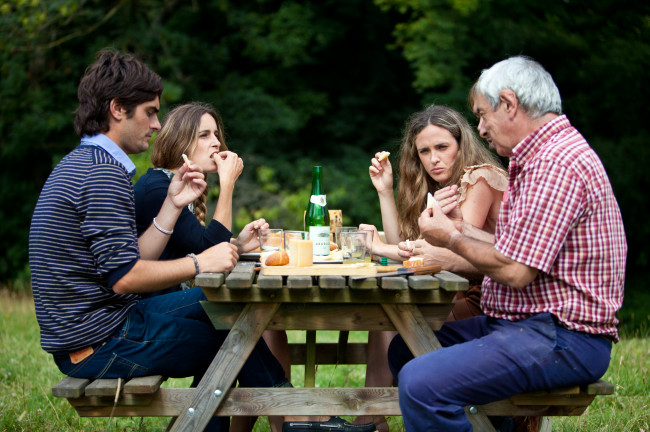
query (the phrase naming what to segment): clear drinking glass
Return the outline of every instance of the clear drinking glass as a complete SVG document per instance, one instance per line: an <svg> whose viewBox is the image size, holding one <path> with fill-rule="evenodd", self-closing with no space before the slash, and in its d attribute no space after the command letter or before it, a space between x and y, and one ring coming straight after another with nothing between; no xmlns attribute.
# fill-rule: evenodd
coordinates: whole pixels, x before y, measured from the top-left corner
<svg viewBox="0 0 650 432"><path fill-rule="evenodd" d="M283 248L283 229L260 229L258 233L261 251L275 251L279 250Z"/></svg>
<svg viewBox="0 0 650 432"><path fill-rule="evenodd" d="M334 241L337 245L340 250L341 248L341 241L340 234L343 232L357 231L359 227L349 226L336 226L335 229L335 237Z"/></svg>
<svg viewBox="0 0 650 432"><path fill-rule="evenodd" d="M365 260L367 249L366 243L367 245L368 233L356 230L358 231L344 231L340 233L341 243L341 249L343 257L343 264L358 263L363 263Z"/></svg>

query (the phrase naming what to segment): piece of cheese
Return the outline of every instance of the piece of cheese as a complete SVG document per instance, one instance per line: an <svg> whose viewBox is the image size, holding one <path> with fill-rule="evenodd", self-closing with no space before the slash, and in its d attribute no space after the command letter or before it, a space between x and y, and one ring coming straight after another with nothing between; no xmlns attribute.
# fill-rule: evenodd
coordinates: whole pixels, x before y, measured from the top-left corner
<svg viewBox="0 0 650 432"><path fill-rule="evenodd" d="M290 265L301 267L305 267L313 265L313 240L291 239L289 241L289 261Z"/></svg>
<svg viewBox="0 0 650 432"><path fill-rule="evenodd" d="M409 268L410 267L419 267L424 265L424 261L423 257L411 257L409 260L403 261L403 267Z"/></svg>
<svg viewBox="0 0 650 432"><path fill-rule="evenodd" d="M427 208L433 208L435 205L436 201L433 195L429 192L427 196Z"/></svg>

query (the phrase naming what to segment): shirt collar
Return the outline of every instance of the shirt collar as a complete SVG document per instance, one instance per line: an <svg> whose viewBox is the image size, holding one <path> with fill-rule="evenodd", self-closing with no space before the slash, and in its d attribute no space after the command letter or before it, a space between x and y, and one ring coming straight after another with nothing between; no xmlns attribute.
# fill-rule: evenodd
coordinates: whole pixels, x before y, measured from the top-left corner
<svg viewBox="0 0 650 432"><path fill-rule="evenodd" d="M540 128L533 132L515 146L510 157L510 161L515 161L517 165L522 165L536 154L544 143L548 141L549 138L564 129L571 127L571 124L566 116L567 115L560 115L541 126Z"/></svg>
<svg viewBox="0 0 650 432"><path fill-rule="evenodd" d="M135 175L136 169L135 165L124 151L115 143L105 135L100 133L93 136L84 135L81 140L81 145L88 145L102 148L104 150L116 159L119 163L123 165L131 178Z"/></svg>

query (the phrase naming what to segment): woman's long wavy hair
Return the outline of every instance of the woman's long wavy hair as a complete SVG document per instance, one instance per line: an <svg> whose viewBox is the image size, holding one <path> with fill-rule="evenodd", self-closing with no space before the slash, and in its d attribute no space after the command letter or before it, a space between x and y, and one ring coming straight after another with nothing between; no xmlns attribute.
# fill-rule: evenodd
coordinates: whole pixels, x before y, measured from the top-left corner
<svg viewBox="0 0 650 432"><path fill-rule="evenodd" d="M420 236L418 224L418 219L426 204L428 192L434 193L438 189L455 184L459 185L464 172L465 167L486 163L501 167L501 162L481 142L466 119L457 111L449 107L438 105L432 105L424 110L413 114L407 121L400 151L398 198L397 202L399 214L400 234L403 239L414 239ZM435 125L448 131L456 140L459 146L458 152L452 168L452 174L445 184L438 183L432 179L420 161L415 141L420 132L430 125Z"/></svg>
<svg viewBox="0 0 650 432"><path fill-rule="evenodd" d="M184 162L182 154L187 154L190 158L198 142L198 136L201 118L206 113L212 116L216 122L218 139L221 144L220 151L227 150L221 119L214 108L209 104L194 102L175 107L163 119L162 126L155 139L151 157L154 167L172 170L180 167ZM201 224L205 225L207 210L206 204L208 189L207 186L203 193L194 203L195 215Z"/></svg>

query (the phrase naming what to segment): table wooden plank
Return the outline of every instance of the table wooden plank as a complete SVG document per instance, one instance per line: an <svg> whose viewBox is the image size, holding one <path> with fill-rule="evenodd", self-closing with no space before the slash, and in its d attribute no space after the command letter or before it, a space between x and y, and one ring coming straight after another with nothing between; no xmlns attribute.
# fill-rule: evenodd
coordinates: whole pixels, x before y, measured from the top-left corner
<svg viewBox="0 0 650 432"><path fill-rule="evenodd" d="M257 279L257 286L261 289L281 289L283 286L283 280L282 276L267 276L259 275Z"/></svg>
<svg viewBox="0 0 650 432"><path fill-rule="evenodd" d="M358 280L349 279L348 281L350 289L373 289L378 287L378 283L377 278L369 277L371 278L367 278Z"/></svg>
<svg viewBox="0 0 650 432"><path fill-rule="evenodd" d="M160 375L154 375L150 376L139 377L133 378L126 382L123 389L124 394L149 394L154 393L159 390L161 385L164 381L164 378Z"/></svg>
<svg viewBox="0 0 650 432"><path fill-rule="evenodd" d="M229 391L214 415L225 416L298 415L343 415L347 416L368 415L401 415L398 400L398 388L342 388L234 388ZM120 400L113 413L114 417L175 417L181 415L184 407L189 405L196 395L197 389L189 388L161 388L147 406L127 406ZM510 398L476 407L478 413L494 416L524 416L528 415L575 416L581 415L588 406L586 399L584 407L579 400L577 405L548 405L539 400L531 405L516 405ZM103 399L103 403L95 397L84 397L69 399L70 403L82 417L108 417L113 409L113 400L110 396Z"/></svg>
<svg viewBox="0 0 650 432"><path fill-rule="evenodd" d="M52 395L56 397L72 398L76 398L82 396L86 387L90 383L90 379L76 378L67 376L52 387Z"/></svg>
<svg viewBox="0 0 650 432"><path fill-rule="evenodd" d="M372 304L341 304L306 303L302 304L282 304L268 325L267 329L272 330L335 330L366 331L370 330L383 331L392 331L396 329L380 305ZM214 326L218 329L224 330L231 329L246 303L230 303L202 302L203 307ZM421 305L420 309L424 315L428 325L434 329L439 329L453 306L451 303L441 304Z"/></svg>
<svg viewBox="0 0 650 432"><path fill-rule="evenodd" d="M341 289L346 288L346 278L343 276L320 276L318 282L319 287L323 289Z"/></svg>
<svg viewBox="0 0 650 432"><path fill-rule="evenodd" d="M222 286L225 281L225 273L201 273L195 277L195 285L203 287L218 287Z"/></svg>
<svg viewBox="0 0 650 432"><path fill-rule="evenodd" d="M388 277L380 279L381 288L385 290L404 290L408 289L408 279L403 276L396 276L394 277Z"/></svg>
<svg viewBox="0 0 650 432"><path fill-rule="evenodd" d="M444 270L434 275L440 282L441 287L448 291L464 291L468 290L469 286L469 281L463 277L459 276Z"/></svg>
<svg viewBox="0 0 650 432"><path fill-rule="evenodd" d="M254 267L250 266L242 266L238 264L233 271L226 278L225 284L228 289L238 289L251 288L255 275Z"/></svg>
<svg viewBox="0 0 650 432"><path fill-rule="evenodd" d="M303 303L343 303L408 304L412 303L421 304L433 304L450 303L456 292L442 289L418 290L411 289L407 290L387 290L376 287L376 279L372 278L364 281L373 280L374 288L363 288L321 289L305 280L305 285L312 284L305 288L289 288L285 286L276 290L264 290L255 285L246 290L233 290L227 289L223 286L218 287L202 286L203 291L209 301L218 302L249 302L256 303L260 302Z"/></svg>
<svg viewBox="0 0 650 432"><path fill-rule="evenodd" d="M440 279L437 278L431 275L415 275L408 278L408 286L413 289L420 290L432 289L440 287Z"/></svg>
<svg viewBox="0 0 650 432"><path fill-rule="evenodd" d="M171 431L203 431L235 380L244 363L249 356L273 316L279 307L279 303L262 303L260 304L247 304L197 387L195 395L190 404L186 405L171 429Z"/></svg>
<svg viewBox="0 0 650 432"><path fill-rule="evenodd" d="M313 285L311 276L287 276L287 287L290 289L302 289L311 288Z"/></svg>

